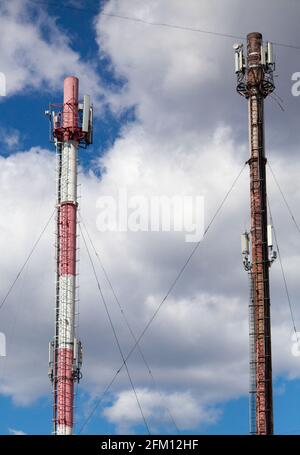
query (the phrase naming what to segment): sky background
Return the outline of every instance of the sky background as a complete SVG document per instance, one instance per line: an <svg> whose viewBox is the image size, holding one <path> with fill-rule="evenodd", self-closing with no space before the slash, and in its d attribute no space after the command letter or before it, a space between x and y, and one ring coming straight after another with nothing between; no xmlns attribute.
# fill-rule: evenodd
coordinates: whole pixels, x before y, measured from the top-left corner
<svg viewBox="0 0 300 455"><path fill-rule="evenodd" d="M140 23L101 14L105 13L246 37L248 32L260 31L266 40L300 46L299 25L300 3L295 0L253 0L251 11L248 2L239 0L152 0L65 1L63 8L60 1L0 0L0 71L6 75L8 96L0 98L0 251L1 301L55 207L55 151L49 141L48 122L43 113L51 102L61 102L64 76L75 75L80 79L80 94L91 94L95 110L94 145L80 152L80 212L113 284L116 293L134 332L138 335L148 322L192 248L181 232L99 232L96 224L101 196L117 196L119 188L126 188L129 195L204 195L206 226L248 157L247 104L235 91L234 59L232 46L236 39ZM141 348L157 384L156 389L138 352L133 353L128 363L151 433L176 433L167 410L171 413L181 433L210 434L248 434L248 281L241 262L240 235L249 225L249 173L247 167L182 277L141 341ZM52 430L51 386L48 379L48 343L53 335L55 286L54 235L55 227L52 221L0 313L0 331L6 334L7 358L0 358L0 434L49 434ZM79 332L84 348L83 379L77 391L75 433L79 431L122 362L97 290L83 242L79 239L80 252L79 273L80 318ZM270 97L266 102L266 147L268 159L297 221L300 217L299 142L300 98L291 95L292 74L300 70L300 50L275 44L276 72L276 90L284 110ZM300 358L292 355L292 322L279 265L277 260L271 268L271 283L275 432L281 434L300 434ZM89 422L84 427L82 434L145 433L145 428L126 374L122 371ZM269 197L296 324L300 328L299 287L299 234L288 213L272 177L268 171ZM100 269L99 276L124 352L128 352L133 343Z"/></svg>

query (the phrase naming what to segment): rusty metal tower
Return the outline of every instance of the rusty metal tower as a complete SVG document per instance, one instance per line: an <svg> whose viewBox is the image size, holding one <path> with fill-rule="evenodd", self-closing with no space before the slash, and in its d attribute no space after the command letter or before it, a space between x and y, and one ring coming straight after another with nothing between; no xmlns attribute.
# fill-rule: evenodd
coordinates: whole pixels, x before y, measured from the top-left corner
<svg viewBox="0 0 300 455"><path fill-rule="evenodd" d="M248 162L250 169L251 234L251 248L252 258L250 268L251 283L252 319L250 331L251 342L250 347L250 378L255 378L254 383L255 410L256 434L263 435L273 434L273 404L272 381L271 333L270 310L269 269L272 260L269 256L267 213L266 164L264 133L264 100L274 89L273 74L275 67L271 42L264 45L261 33L250 33L247 37L247 58L244 57L242 45L235 45L235 70L237 77L237 91L248 100L249 118L249 136L250 158ZM253 346L253 351L251 354L251 346Z"/></svg>

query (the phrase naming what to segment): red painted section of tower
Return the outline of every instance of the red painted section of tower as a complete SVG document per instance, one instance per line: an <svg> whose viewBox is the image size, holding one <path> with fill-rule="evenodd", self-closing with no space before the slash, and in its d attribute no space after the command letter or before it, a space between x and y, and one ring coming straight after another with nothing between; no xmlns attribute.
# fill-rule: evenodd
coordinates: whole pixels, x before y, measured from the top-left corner
<svg viewBox="0 0 300 455"><path fill-rule="evenodd" d="M68 128L73 132L78 126L78 92L79 82L77 78L72 76L70 76L64 79L64 98L63 121L63 127ZM69 136L64 139L69 140Z"/></svg>
<svg viewBox="0 0 300 455"><path fill-rule="evenodd" d="M57 421L58 425L64 425L70 428L74 427L73 426L73 407L74 385L72 370L73 354L73 349L60 348L58 351L58 378L62 378L58 382L58 392Z"/></svg>
<svg viewBox="0 0 300 455"><path fill-rule="evenodd" d="M59 275L76 275L76 213L77 209L76 204L72 203L65 203L61 205L60 212L60 252Z"/></svg>

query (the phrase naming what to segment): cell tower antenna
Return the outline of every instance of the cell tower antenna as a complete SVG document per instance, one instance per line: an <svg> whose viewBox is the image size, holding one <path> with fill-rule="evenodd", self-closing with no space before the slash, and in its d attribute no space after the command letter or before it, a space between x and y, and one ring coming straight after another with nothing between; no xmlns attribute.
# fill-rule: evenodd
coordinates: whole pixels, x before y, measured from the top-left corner
<svg viewBox="0 0 300 455"><path fill-rule="evenodd" d="M49 344L49 377L53 385L53 433L59 435L71 435L73 431L74 391L74 383L79 382L82 376L81 372L82 360L82 348L81 341L76 338L75 322L76 306L76 274L77 248L76 244L77 234L77 172L78 150L79 146L85 148L92 143L92 126L93 110L89 96L85 94L83 103L78 102L79 81L75 76L68 76L64 81L64 99L63 104L50 104L49 110L45 112L50 121L50 141L55 144L57 156L57 187L56 260L56 294L55 317L55 332L53 340Z"/></svg>
<svg viewBox="0 0 300 455"><path fill-rule="evenodd" d="M264 99L275 90L273 75L275 67L272 44L268 43L264 46L261 34L254 32L247 35L247 59L244 55L243 45L235 45L235 71L237 78L237 92L248 100L249 118L249 135L250 157L248 161L250 169L251 234L251 245L252 261L249 260L250 251L244 250L243 255L244 268L248 271L250 279L251 297L249 316L250 326L250 385L252 396L250 400L250 431L260 435L273 434L273 403L272 380L271 333L270 308L269 268L276 256L269 258L270 248L268 237L267 210L266 165L264 130ZM243 245L249 244L250 240L248 233L244 233ZM255 430L253 429L254 413L255 411Z"/></svg>

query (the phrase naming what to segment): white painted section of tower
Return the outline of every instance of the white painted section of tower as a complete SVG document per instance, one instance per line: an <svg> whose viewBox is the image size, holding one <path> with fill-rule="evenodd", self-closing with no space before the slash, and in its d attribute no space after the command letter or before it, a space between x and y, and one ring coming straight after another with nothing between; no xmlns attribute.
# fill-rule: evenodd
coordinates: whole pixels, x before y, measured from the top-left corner
<svg viewBox="0 0 300 455"><path fill-rule="evenodd" d="M59 279L59 300L60 304L59 315L58 345L58 348L72 348L74 340L74 324L75 302L75 275L62 275Z"/></svg>
<svg viewBox="0 0 300 455"><path fill-rule="evenodd" d="M63 143L62 154L62 163L61 186L61 202L65 202L67 201L72 202L76 202L77 198L77 142L73 141L67 141Z"/></svg>
<svg viewBox="0 0 300 455"><path fill-rule="evenodd" d="M62 425L58 424L57 427L57 435L72 435L72 428L66 425Z"/></svg>

